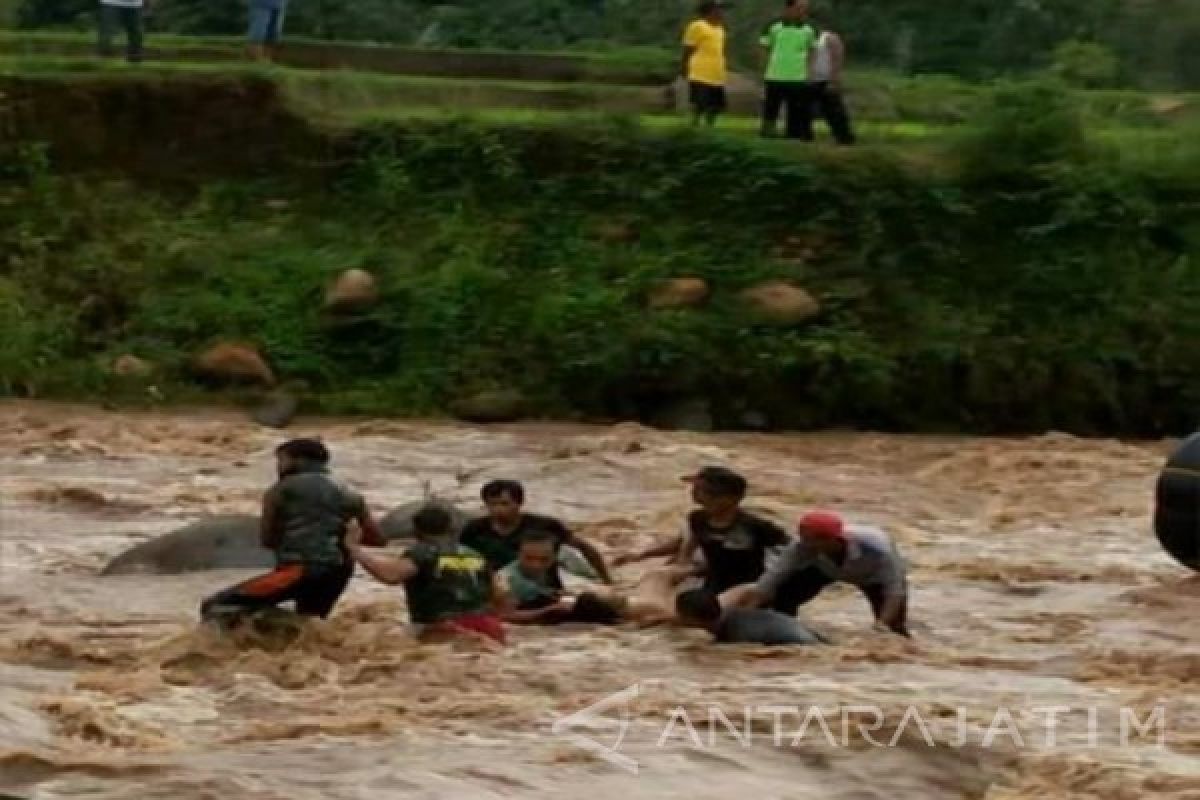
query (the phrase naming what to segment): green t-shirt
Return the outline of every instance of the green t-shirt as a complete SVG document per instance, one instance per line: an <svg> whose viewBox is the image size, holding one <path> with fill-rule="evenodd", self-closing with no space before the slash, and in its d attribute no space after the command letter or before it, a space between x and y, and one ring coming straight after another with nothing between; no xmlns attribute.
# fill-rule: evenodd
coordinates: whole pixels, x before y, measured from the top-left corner
<svg viewBox="0 0 1200 800"><path fill-rule="evenodd" d="M784 81L789 82L804 81L808 79L808 61L810 50L815 46L816 34L810 25L777 21L770 26L760 39L760 43L769 49L769 58L765 76L766 81Z"/></svg>
<svg viewBox="0 0 1200 800"><path fill-rule="evenodd" d="M483 612L488 609L491 598L491 572L484 557L470 548L451 542L419 542L407 550L406 554L418 567L418 573L405 583L409 612L413 623L428 624L463 615Z"/></svg>

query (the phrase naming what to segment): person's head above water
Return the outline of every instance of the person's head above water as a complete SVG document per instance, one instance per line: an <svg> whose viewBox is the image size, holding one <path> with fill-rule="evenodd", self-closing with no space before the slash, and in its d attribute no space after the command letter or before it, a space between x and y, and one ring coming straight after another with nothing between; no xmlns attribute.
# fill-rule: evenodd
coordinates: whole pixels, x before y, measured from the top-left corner
<svg viewBox="0 0 1200 800"><path fill-rule="evenodd" d="M488 515L493 521L502 524L515 524L520 517L521 510L525 497L524 488L520 482L513 480L493 480L484 485L481 490L481 498L487 509Z"/></svg>
<svg viewBox="0 0 1200 800"><path fill-rule="evenodd" d="M844 552L846 545L846 531L844 521L840 515L827 511L812 511L803 515L798 522L797 531L811 547L826 555L837 555Z"/></svg>
<svg viewBox="0 0 1200 800"><path fill-rule="evenodd" d="M692 484L692 500L710 515L726 514L736 510L746 495L747 481L743 476L727 468L716 466L706 466L693 475L684 477L684 481Z"/></svg>
<svg viewBox="0 0 1200 800"><path fill-rule="evenodd" d="M308 438L298 438L283 443L276 448L277 468L278 473L282 478L308 465L325 466L330 462L330 454L327 448L320 440Z"/></svg>
<svg viewBox="0 0 1200 800"><path fill-rule="evenodd" d="M557 539L551 532L536 529L522 535L518 556L518 561L521 571L531 577L539 577L548 573L554 566L556 562Z"/></svg>
<svg viewBox="0 0 1200 800"><path fill-rule="evenodd" d="M435 505L427 505L416 512L413 517L414 534L418 540L443 540L452 534L453 522L451 515L443 508Z"/></svg>
<svg viewBox="0 0 1200 800"><path fill-rule="evenodd" d="M689 626L712 630L720 619L722 611L717 595L705 589L693 589L681 593L676 597L675 606L676 614L682 623Z"/></svg>

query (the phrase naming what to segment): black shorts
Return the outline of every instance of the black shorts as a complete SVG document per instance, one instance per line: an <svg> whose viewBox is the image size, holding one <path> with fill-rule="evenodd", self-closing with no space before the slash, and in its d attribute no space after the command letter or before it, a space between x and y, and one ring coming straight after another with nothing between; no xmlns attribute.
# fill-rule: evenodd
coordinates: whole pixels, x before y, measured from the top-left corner
<svg viewBox="0 0 1200 800"><path fill-rule="evenodd" d="M201 606L201 616L205 619L225 615L271 608L287 601L293 601L298 615L327 617L346 588L353 573L353 561L339 566L322 566L295 564L281 565L271 572L232 586L206 599Z"/></svg>
<svg viewBox="0 0 1200 800"><path fill-rule="evenodd" d="M724 111L727 106L725 87L696 82L689 82L689 96L691 104L698 113L719 113Z"/></svg>

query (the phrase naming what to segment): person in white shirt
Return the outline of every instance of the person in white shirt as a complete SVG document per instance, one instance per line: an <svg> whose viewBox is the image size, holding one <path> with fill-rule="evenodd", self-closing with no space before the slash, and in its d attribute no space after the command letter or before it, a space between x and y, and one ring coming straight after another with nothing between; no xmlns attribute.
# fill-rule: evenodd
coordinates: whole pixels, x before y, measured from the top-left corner
<svg viewBox="0 0 1200 800"><path fill-rule="evenodd" d="M799 538L785 549L779 558L757 582L730 591L721 603L747 607L766 606L794 617L799 606L810 601L828 586L838 582L848 583L858 588L869 602L878 624L907 638L907 594L906 565L891 539L881 529L859 525L848 525L836 514L818 511L809 513L801 518L798 528Z"/></svg>
<svg viewBox="0 0 1200 800"><path fill-rule="evenodd" d="M822 25L814 47L810 77L809 91L812 99L814 112L825 120L834 139L841 145L850 145L856 141L842 94L842 80L845 57L845 47L840 36Z"/></svg>
<svg viewBox="0 0 1200 800"><path fill-rule="evenodd" d="M98 47L101 57L111 57L113 53L113 39L118 28L123 28L126 35L126 58L131 63L139 63L143 58L143 17L145 0L100 0L98 32Z"/></svg>

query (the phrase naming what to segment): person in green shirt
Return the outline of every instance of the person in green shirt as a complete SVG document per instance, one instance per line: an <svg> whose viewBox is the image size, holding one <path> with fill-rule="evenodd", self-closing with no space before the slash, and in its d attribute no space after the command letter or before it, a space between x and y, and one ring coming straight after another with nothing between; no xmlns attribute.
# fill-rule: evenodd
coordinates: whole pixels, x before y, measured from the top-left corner
<svg viewBox="0 0 1200 800"><path fill-rule="evenodd" d="M782 18L768 25L760 40L765 58L765 91L761 135L768 137L774 136L780 111L786 107L786 137L807 140L812 140L812 104L807 83L817 34L808 22L808 0L785 0L786 4Z"/></svg>

